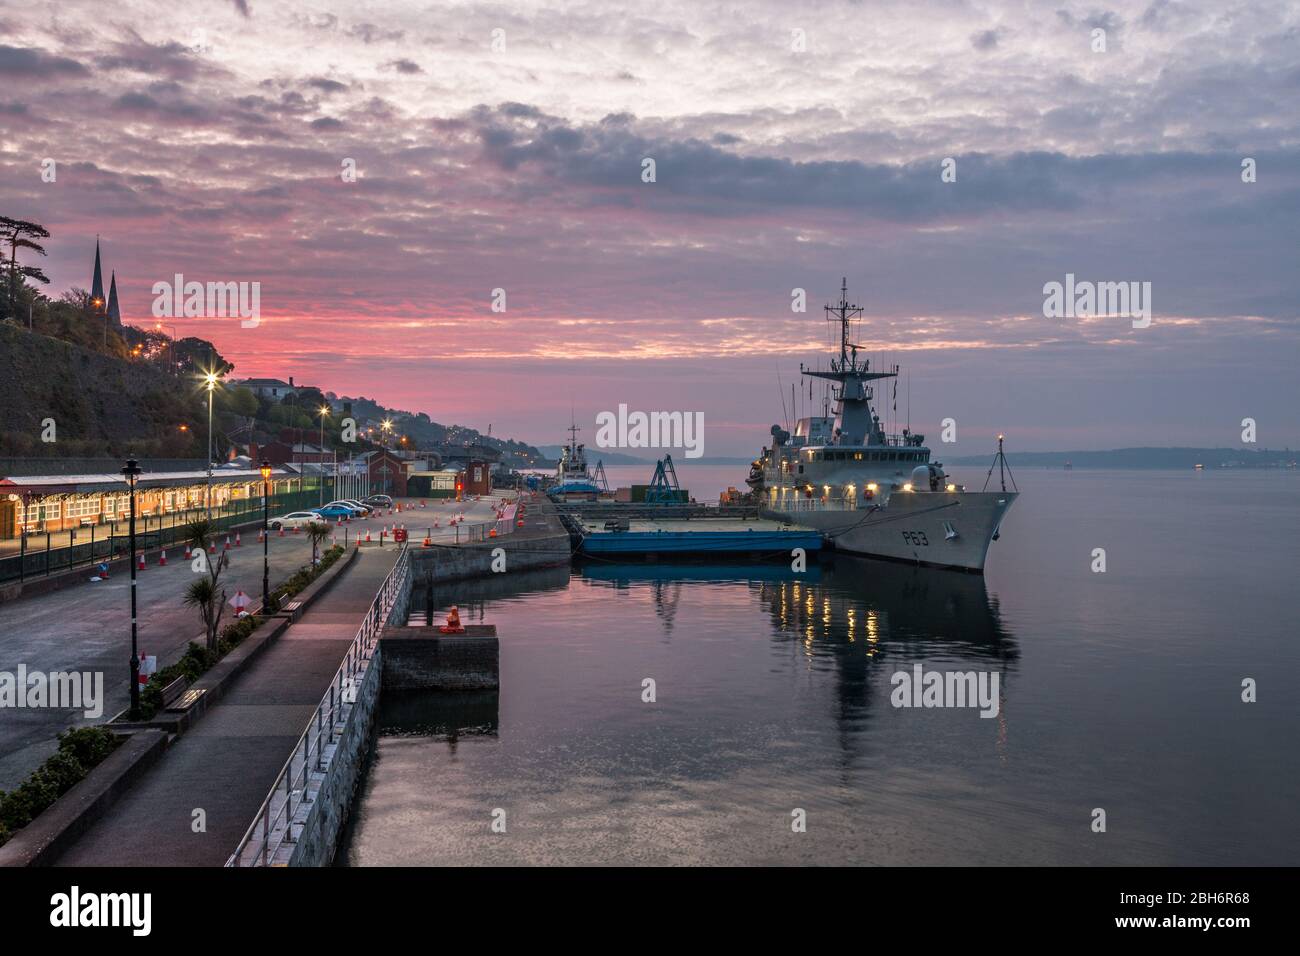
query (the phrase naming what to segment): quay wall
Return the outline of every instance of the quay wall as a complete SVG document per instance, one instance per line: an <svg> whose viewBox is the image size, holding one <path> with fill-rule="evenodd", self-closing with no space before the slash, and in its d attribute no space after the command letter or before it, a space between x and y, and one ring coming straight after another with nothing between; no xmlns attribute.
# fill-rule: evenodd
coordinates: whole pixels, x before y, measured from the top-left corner
<svg viewBox="0 0 1300 956"><path fill-rule="evenodd" d="M394 635L407 622L414 589L422 586L430 574L436 583L494 576L494 550L501 547L506 555L505 574L570 564L570 538L550 506L534 507L524 529L482 542L427 548L410 545L411 583L389 613L383 638L377 644L356 689L357 693L334 743L325 749L321 770L310 773L307 791L314 799L299 806L292 825L296 841L283 847L275 862L280 865L318 867L331 865L352 808L372 742L380 695L386 683L392 690L441 688L456 692L499 687L499 652L495 629L471 627L465 637L431 636L411 628L411 637ZM391 666L386 659L391 651L396 657Z"/></svg>
<svg viewBox="0 0 1300 956"><path fill-rule="evenodd" d="M381 683L383 650L377 643L356 689L356 699L345 716L342 728L333 744L325 748L322 770L309 773L306 791L312 795L311 803L301 804L292 824L296 842L280 848L285 857L277 860L278 864L296 867L325 867L331 865L351 810L353 800L370 747Z"/></svg>

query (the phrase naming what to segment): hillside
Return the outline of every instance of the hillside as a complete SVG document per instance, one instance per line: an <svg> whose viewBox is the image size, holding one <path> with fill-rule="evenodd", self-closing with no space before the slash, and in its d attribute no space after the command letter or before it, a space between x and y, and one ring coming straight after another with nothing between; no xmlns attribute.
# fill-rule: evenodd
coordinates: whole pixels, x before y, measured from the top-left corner
<svg viewBox="0 0 1300 956"><path fill-rule="evenodd" d="M119 455L126 454L190 457L201 453L193 431L200 419L202 400L190 383L168 375L165 370L151 363L119 358L5 324L0 324L0 454L29 456ZM43 420L54 419L56 441L42 442Z"/></svg>

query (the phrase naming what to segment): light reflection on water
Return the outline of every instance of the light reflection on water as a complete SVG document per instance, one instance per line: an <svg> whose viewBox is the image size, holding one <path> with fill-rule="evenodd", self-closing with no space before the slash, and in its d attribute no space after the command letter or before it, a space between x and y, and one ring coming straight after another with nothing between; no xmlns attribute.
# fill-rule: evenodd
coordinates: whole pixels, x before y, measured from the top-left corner
<svg viewBox="0 0 1300 956"><path fill-rule="evenodd" d="M1242 476L1252 509L1225 509L1222 485L1127 483L1124 499L1099 512L1113 475L1017 475L1032 488L1008 519L986 583L981 577L841 557L800 577L779 566L586 565L463 586L438 600L459 603L464 617L497 624L503 645L500 695L385 696L377 748L340 861L353 864L1295 863L1297 854L1296 651L1286 636L1289 600L1281 554L1300 499L1284 476ZM889 676L918 662L930 669L1001 672L1000 709L993 720L968 710L894 709ZM1262 675L1272 701L1243 706L1237 694L1241 674ZM1110 549L1112 571L1091 575L1087 556L1100 541ZM1107 808L1109 833L1090 832L1091 809ZM807 810L807 833L791 832L792 809ZM489 829L495 808L506 810L507 834ZM642 680L656 680L657 702L642 703ZM1224 555L1239 562L1225 577Z"/></svg>

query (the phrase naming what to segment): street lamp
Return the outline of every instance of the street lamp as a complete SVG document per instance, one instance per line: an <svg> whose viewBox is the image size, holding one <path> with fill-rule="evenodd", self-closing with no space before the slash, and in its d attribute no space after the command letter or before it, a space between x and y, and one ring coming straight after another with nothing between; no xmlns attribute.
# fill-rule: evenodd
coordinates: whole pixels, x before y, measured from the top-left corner
<svg viewBox="0 0 1300 956"><path fill-rule="evenodd" d="M264 515L262 534L264 546L263 592L262 604L263 614L270 613L269 594L269 513L271 466L267 459L263 457L260 467L260 471L263 481Z"/></svg>
<svg viewBox="0 0 1300 956"><path fill-rule="evenodd" d="M331 411L330 405L322 405L318 411L321 418L320 425L320 431L319 452L318 461L320 465L319 478L319 486L320 496L319 503L323 506L324 469L323 446L323 432L325 419ZM336 481L335 493L337 493L337 483Z"/></svg>
<svg viewBox="0 0 1300 956"><path fill-rule="evenodd" d="M204 375L204 380L208 394L208 403L209 407L208 426L207 464L205 498L206 517L211 518L211 491L212 469L212 450L213 400L214 390L218 380L218 376L215 372L209 371Z"/></svg>
<svg viewBox="0 0 1300 956"><path fill-rule="evenodd" d="M381 424L381 443L383 447L387 447L386 442L389 432L391 432L394 426L390 419L385 419Z"/></svg>
<svg viewBox="0 0 1300 956"><path fill-rule="evenodd" d="M137 460L132 458L127 460L121 471L129 487L129 549L131 624L131 651L130 668L131 720L139 720L139 671L140 663L137 644L137 576L135 520L135 484L142 471Z"/></svg>

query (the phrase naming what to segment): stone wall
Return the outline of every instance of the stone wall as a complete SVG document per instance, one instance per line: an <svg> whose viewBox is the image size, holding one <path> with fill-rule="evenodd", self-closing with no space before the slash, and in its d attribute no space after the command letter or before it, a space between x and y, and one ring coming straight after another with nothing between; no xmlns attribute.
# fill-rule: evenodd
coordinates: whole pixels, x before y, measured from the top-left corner
<svg viewBox="0 0 1300 956"><path fill-rule="evenodd" d="M413 586L419 588L427 573L433 572L435 582L439 582L492 575L493 551L499 547L505 551L506 573L570 563L571 551L567 533L559 532L539 535L507 535L480 543L424 548L414 544L411 549Z"/></svg>
<svg viewBox="0 0 1300 956"><path fill-rule="evenodd" d="M323 867L331 864L351 810L353 799L369 749L379 694L382 670L382 649L376 646L357 687L356 699L349 708L334 743L326 747L324 753L324 770L309 773L307 790L312 802L300 805L293 821L295 843L283 844L275 862L286 866Z"/></svg>
<svg viewBox="0 0 1300 956"><path fill-rule="evenodd" d="M472 691L497 689L499 685L499 645L494 626L469 625L463 635L442 635L436 627L390 627L385 629L381 642L383 648L382 691L422 690Z"/></svg>

